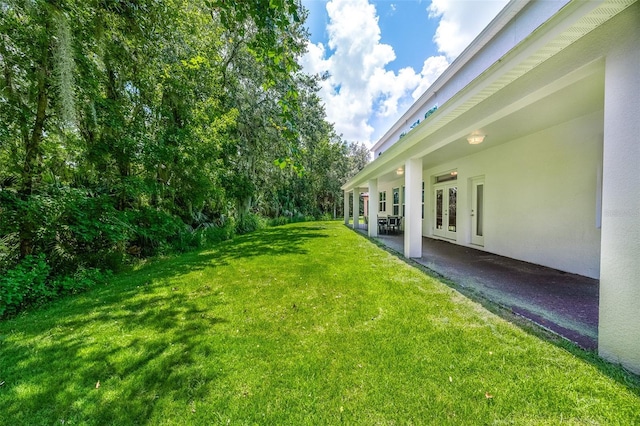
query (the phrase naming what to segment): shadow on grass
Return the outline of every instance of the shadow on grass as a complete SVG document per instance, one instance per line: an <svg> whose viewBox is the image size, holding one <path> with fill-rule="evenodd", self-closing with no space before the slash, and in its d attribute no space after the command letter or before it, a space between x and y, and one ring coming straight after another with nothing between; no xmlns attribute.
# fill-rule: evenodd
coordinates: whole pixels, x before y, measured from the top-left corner
<svg viewBox="0 0 640 426"><path fill-rule="evenodd" d="M640 377L619 365L613 364L599 357L596 351L584 349L576 344L522 316L517 314L508 307L488 298L482 293L473 289L472 287L464 286L444 276L422 264L407 258L400 252L378 240L358 232L354 231L359 235L367 239L380 248L395 256L409 265L421 271L430 277L436 279L471 300L479 304L494 314L517 326L528 334L535 336L567 351L583 361L591 365L607 376L621 384L636 395L640 396Z"/></svg>
<svg viewBox="0 0 640 426"><path fill-rule="evenodd" d="M196 251L176 256L155 259L136 270L122 273L115 277L116 285L109 285L88 294L97 296L96 298L86 297L79 298L74 304L79 310L90 311L96 308L96 299L100 299L100 303L113 303L121 299L124 300L143 291L148 291L155 287L163 286L173 278L208 268L214 268L227 265L231 262L240 259L247 259L259 256L267 257L270 263L277 267L279 256L295 254L300 255L307 255L309 251L303 247L309 239L328 238L328 236L318 232L327 229L322 226L306 226L268 228L253 233L242 235L219 244L213 248ZM121 278L126 277L126 282Z"/></svg>
<svg viewBox="0 0 640 426"><path fill-rule="evenodd" d="M180 275L205 268L227 265L231 261L239 259L246 259L261 256L269 257L277 261L278 256L294 254L304 255L308 254L308 250L303 247L309 239L328 238L328 236L318 232L326 228L322 226L307 226L283 227L269 228L236 237L232 240L226 241L211 249L188 253L175 258L169 259L170 265L166 265L162 262L155 262L138 272L144 273L155 272L160 269L164 278Z"/></svg>
<svg viewBox="0 0 640 426"><path fill-rule="evenodd" d="M83 423L124 424L139 423L149 419L158 401L176 403L185 408L185 415L189 414L189 404L207 395L225 373L221 340L228 338L219 328L229 322L220 315L221 295L207 284L171 288L169 279L207 268L216 268L236 260L260 256L269 257L264 261L277 267L278 256L294 254L306 255L305 242L312 239L328 237L320 232L323 226L297 226L268 229L238 237L212 249L167 259L158 259L132 273L115 277L115 283L67 300L60 300L41 310L21 315L0 325L0 409L3 419L11 419L13 424L44 423L73 420ZM7 342L11 334L19 337Z"/></svg>
<svg viewBox="0 0 640 426"><path fill-rule="evenodd" d="M86 423L128 424L141 422L149 418L158 398L167 396L183 405L186 413L189 402L204 395L207 388L200 384L214 383L222 373L216 370L199 368L199 359L208 358L215 366L218 349L215 336L217 327L228 321L215 316L216 306L205 310L186 300L178 292L167 296L155 295L130 303L123 299L122 306L102 305L93 304L91 311L84 311L92 304L70 305L66 312L55 311L49 316L37 315L37 321L29 321L27 330L11 330L25 336L10 344L0 342L0 351L3 365L0 369L0 380L5 383L0 390L0 404L4 419L11 419L13 424L35 424L74 420Z"/></svg>

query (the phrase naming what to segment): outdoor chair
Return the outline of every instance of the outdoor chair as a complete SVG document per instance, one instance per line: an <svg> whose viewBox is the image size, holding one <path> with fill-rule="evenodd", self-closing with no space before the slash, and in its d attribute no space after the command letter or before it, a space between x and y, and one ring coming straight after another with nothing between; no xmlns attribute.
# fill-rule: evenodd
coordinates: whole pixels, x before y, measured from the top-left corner
<svg viewBox="0 0 640 426"><path fill-rule="evenodd" d="M387 218L380 217L379 219L378 217L378 232L381 233L387 233L388 231L388 223Z"/></svg>
<svg viewBox="0 0 640 426"><path fill-rule="evenodd" d="M401 218L393 216L395 217L389 217L388 220L388 226L389 230L391 230L395 233L399 232L400 226L400 219Z"/></svg>

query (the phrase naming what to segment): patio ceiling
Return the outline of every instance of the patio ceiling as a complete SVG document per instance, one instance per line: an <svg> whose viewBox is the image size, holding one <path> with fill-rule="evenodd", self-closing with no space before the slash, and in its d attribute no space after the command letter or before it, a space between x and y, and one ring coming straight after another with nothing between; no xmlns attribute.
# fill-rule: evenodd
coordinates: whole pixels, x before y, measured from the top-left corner
<svg viewBox="0 0 640 426"><path fill-rule="evenodd" d="M427 169L483 151L591 113L603 110L604 102L604 61L596 61L564 77L564 81L557 81L552 84L515 101L507 107L500 108L501 99L514 98L514 92L518 92L518 87L507 88L501 93L477 106L456 120L406 151L402 158L423 158L423 168ZM400 177L395 171L403 165L403 161L399 158L397 163L392 163L388 171L377 178L382 182L395 180ZM487 136L481 145L470 145L465 138L475 130Z"/></svg>
<svg viewBox="0 0 640 426"><path fill-rule="evenodd" d="M454 140L441 148L432 151L428 150L412 155L423 157L424 170L449 161L477 153L540 131L596 111L603 110L604 102L604 74L601 68L600 72L596 72L520 109L516 109L504 116L489 122L477 121L475 126L471 126L451 136ZM470 145L465 138L474 130L487 136L481 145ZM482 104L475 108L482 109Z"/></svg>

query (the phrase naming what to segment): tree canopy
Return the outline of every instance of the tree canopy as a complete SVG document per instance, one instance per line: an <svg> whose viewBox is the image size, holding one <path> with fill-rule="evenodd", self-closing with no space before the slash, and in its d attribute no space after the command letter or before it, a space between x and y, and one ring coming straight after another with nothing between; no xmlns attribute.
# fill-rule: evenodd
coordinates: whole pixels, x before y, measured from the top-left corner
<svg viewBox="0 0 640 426"><path fill-rule="evenodd" d="M298 63L308 37L304 25L306 12L297 0L162 0L0 0L0 274L11 278L13 284L0 281L0 298L9 299L7 287L22 281L29 294L40 282L46 291L58 292L65 278L115 268L129 257L153 255L169 250L185 250L256 227L261 217L337 215L342 207L340 184L362 163L353 159L361 155L338 136L327 119L318 94L317 76L304 75Z"/></svg>

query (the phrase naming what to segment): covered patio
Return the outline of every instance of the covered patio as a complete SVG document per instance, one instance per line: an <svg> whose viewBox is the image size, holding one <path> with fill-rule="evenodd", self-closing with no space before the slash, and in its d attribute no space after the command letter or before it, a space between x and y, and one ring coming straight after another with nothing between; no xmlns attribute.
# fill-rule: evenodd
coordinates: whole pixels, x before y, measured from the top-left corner
<svg viewBox="0 0 640 426"><path fill-rule="evenodd" d="M451 281L465 292L481 297L533 322L588 350L597 349L599 289L599 280L505 257L431 238L422 237L422 256L413 260L439 275ZM379 235L375 239L399 255L403 253L404 237L401 233L394 235ZM357 230L366 236L365 225Z"/></svg>
<svg viewBox="0 0 640 426"><path fill-rule="evenodd" d="M472 284L479 293L587 347L597 346L599 356L640 373L640 271L638 261L640 250L640 180L637 171L640 104L639 97L640 75L637 71L640 58L640 3L633 0L535 2L511 1L499 15L373 146L374 161L343 185L345 224L350 222L350 198L356 207L363 193L368 194L368 234L463 286ZM378 235L378 217L401 216L403 237ZM353 210L353 228L359 229L359 210Z"/></svg>

